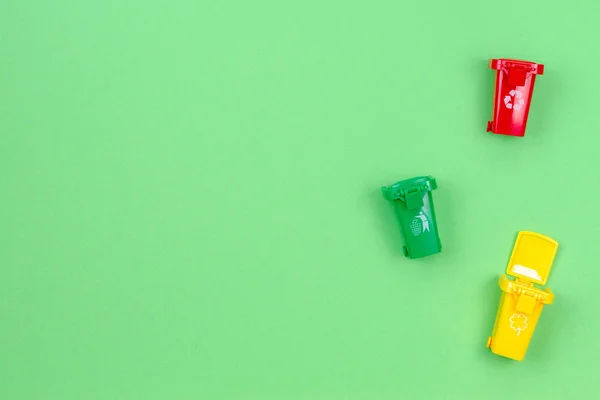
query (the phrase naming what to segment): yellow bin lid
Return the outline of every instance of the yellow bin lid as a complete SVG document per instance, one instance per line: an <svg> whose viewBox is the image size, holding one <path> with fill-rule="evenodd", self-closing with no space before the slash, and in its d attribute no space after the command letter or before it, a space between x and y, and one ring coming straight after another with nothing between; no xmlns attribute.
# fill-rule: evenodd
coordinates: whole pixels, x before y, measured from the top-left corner
<svg viewBox="0 0 600 400"><path fill-rule="evenodd" d="M506 274L516 277L523 281L545 285L549 275L558 246L558 242L548 237L535 232L521 231L518 235L513 251L506 270Z"/></svg>

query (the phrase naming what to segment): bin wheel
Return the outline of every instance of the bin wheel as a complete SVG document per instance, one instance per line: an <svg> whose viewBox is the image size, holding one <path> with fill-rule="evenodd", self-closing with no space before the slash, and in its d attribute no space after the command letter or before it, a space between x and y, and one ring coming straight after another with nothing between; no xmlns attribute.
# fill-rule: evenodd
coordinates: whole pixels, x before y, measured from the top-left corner
<svg viewBox="0 0 600 400"><path fill-rule="evenodd" d="M409 253L407 247L405 246L403 246L403 253L405 257L409 257Z"/></svg>

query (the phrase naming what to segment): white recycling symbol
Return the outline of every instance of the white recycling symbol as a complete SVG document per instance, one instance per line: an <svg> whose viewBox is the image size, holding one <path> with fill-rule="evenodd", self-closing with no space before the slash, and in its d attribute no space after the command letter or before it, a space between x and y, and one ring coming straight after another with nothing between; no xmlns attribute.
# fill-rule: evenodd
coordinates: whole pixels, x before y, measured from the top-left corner
<svg viewBox="0 0 600 400"><path fill-rule="evenodd" d="M506 108L510 109L519 110L524 106L525 102L523 98L522 92L518 90L511 90L508 95L504 97L504 103L506 107Z"/></svg>

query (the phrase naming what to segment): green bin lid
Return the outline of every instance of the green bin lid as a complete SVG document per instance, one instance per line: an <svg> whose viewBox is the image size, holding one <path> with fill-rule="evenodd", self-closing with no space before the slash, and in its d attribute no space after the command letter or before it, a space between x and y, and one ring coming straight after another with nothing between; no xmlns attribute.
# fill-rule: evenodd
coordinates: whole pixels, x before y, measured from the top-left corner
<svg viewBox="0 0 600 400"><path fill-rule="evenodd" d="M382 187L382 191L385 198L389 200L398 200L396 199L404 200L406 195L419 192L423 193L437 189L436 179L431 176L419 176L397 182L391 185Z"/></svg>

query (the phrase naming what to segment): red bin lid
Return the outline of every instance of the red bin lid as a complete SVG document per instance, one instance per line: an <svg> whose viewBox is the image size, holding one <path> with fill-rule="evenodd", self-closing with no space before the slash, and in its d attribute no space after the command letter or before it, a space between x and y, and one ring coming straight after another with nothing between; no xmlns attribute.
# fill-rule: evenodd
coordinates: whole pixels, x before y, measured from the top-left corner
<svg viewBox="0 0 600 400"><path fill-rule="evenodd" d="M499 59L491 59L489 63L489 68L496 70L502 70L507 71L514 68L523 69L530 73L540 75L544 74L544 65L537 63L528 61L512 59L507 59L501 58Z"/></svg>

